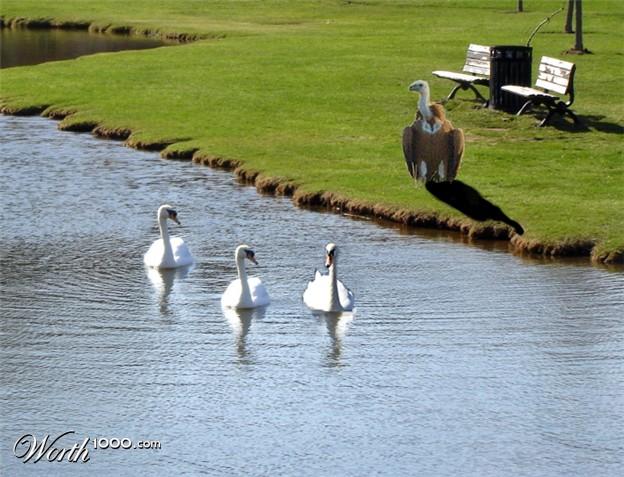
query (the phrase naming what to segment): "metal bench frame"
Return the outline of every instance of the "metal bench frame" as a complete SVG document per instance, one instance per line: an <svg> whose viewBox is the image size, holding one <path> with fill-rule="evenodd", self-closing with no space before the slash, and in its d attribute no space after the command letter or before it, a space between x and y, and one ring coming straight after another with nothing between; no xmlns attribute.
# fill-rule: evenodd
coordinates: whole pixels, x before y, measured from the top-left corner
<svg viewBox="0 0 624 477"><path fill-rule="evenodd" d="M572 63L566 62L553 58L543 56L540 62L538 76L534 88L511 85L504 85L501 89L507 92L525 97L527 100L515 115L519 116L534 106L544 105L549 109L545 118L539 123L540 127L545 126L556 113L563 117L567 115L571 117L576 126L580 120L570 108L574 101L574 77L576 66ZM559 97L549 93L551 92L569 96L565 102Z"/></svg>
<svg viewBox="0 0 624 477"><path fill-rule="evenodd" d="M458 90L466 90L471 89L477 98L483 101L487 105L488 101L477 89L474 85L478 85L489 86L490 70L490 47L476 44L470 44L467 51L465 63L461 73L439 70L431 72L433 75L441 78L450 80L459 83L451 91L447 97L446 101L453 99Z"/></svg>

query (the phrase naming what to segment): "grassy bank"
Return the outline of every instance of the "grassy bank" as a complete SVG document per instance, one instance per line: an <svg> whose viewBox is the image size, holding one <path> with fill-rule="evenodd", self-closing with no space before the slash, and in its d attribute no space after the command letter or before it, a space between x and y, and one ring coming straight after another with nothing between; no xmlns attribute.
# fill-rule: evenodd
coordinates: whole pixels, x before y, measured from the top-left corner
<svg viewBox="0 0 624 477"><path fill-rule="evenodd" d="M422 188L415 188L405 171L400 142L402 128L413 120L417 97L407 92L407 85L415 79L429 80L435 98L446 96L452 84L432 77L431 70L461 67L468 42L488 44L523 44L535 26L563 2L531 0L522 14L514 13L515 1L357 2L328 1L306 2L101 1L93 3L79 0L54 1L4 0L0 7L5 24L18 17L54 23L75 22L102 30L126 28L144 34L183 34L206 39L173 47L92 56L66 61L1 71L0 103L7 112L42 111L65 116L62 127L89 130L99 124L101 133L114 133L136 145L166 147L165 154L184 157L194 153L196 160L242 166L241 172L271 190L284 181L300 202L330 201L357 212L374 213L410 223L459 227L476 232L493 229L477 226L435 200ZM527 234L514 240L515 247L539 253L593 253L594 260L622 260L624 249L624 150L622 134L624 95L621 90L624 5L614 0L585 4L585 45L594 54L566 57L577 64L575 110L589 127L583 131L573 131L563 123L539 130L532 115L519 118L478 108L466 92L447 105L451 121L464 130L468 141L460 177L524 225ZM558 57L574 44L572 36L561 33L564 19L560 14L533 41L535 65L542 54Z"/></svg>

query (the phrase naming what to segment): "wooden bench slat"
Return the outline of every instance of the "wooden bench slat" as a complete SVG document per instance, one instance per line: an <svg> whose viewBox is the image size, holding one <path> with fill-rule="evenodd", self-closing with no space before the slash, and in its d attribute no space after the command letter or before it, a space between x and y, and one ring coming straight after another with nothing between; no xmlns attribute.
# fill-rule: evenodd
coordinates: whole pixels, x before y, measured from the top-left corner
<svg viewBox="0 0 624 477"><path fill-rule="evenodd" d="M560 94L565 94L569 86L569 82L567 79L550 75L540 75L536 80L535 84L540 87L544 87L548 88L548 86L542 86L545 85L552 85L554 90L563 89L564 91ZM538 85L539 82L543 85Z"/></svg>
<svg viewBox="0 0 624 477"><path fill-rule="evenodd" d="M478 67L468 66L463 68L463 72L471 73L483 76L489 78L490 74L490 73L489 69L485 69L481 67Z"/></svg>
<svg viewBox="0 0 624 477"><path fill-rule="evenodd" d="M565 69L570 70L574 68L574 63L563 61L555 58L544 56L541 59L540 63L546 64L561 68L561 69Z"/></svg>
<svg viewBox="0 0 624 477"><path fill-rule="evenodd" d="M469 83L476 83L485 80L486 82L489 78L472 75L468 75L461 73L447 71L443 71L434 71L431 73L435 76L442 78L461 81Z"/></svg>
<svg viewBox="0 0 624 477"><path fill-rule="evenodd" d="M535 82L537 87L556 92L560 94L565 94L567 93L568 85L561 85L550 82L544 81L539 79Z"/></svg>
<svg viewBox="0 0 624 477"><path fill-rule="evenodd" d="M489 55L490 48L491 47L482 45L474 44L470 44L468 48L469 51L475 51L488 53L486 54Z"/></svg>
<svg viewBox="0 0 624 477"><path fill-rule="evenodd" d="M478 61L477 60L467 59L465 65L470 66L485 68L489 70L489 60L488 62Z"/></svg>
<svg viewBox="0 0 624 477"><path fill-rule="evenodd" d="M554 98L554 96L539 90L530 87L520 86L507 85L501 87L502 90L526 97L535 96L542 96L547 97Z"/></svg>
<svg viewBox="0 0 624 477"><path fill-rule="evenodd" d="M569 81L567 78L563 78L558 76L550 75L545 73L538 75L537 81L540 81L555 84L555 85L567 87L569 83Z"/></svg>
<svg viewBox="0 0 624 477"><path fill-rule="evenodd" d="M558 76L563 78L568 79L572 73L572 70L562 69L548 65L544 64L539 64L539 73L543 72L551 75Z"/></svg>
<svg viewBox="0 0 624 477"><path fill-rule="evenodd" d="M469 51L466 56L466 57L470 59L474 59L480 61L485 61L489 62L490 60L489 53L473 52Z"/></svg>

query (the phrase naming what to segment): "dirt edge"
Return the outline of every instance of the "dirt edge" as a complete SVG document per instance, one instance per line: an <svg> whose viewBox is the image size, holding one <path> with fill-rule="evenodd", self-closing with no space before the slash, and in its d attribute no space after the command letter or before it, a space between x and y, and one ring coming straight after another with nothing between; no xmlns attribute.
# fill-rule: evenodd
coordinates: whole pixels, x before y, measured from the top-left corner
<svg viewBox="0 0 624 477"><path fill-rule="evenodd" d="M63 21L52 18L30 18L20 17L6 18L0 17L0 28L6 28L45 29L82 30L97 33L134 36L142 36L156 38L169 41L184 43L210 38L215 39L222 38L224 35L197 34L162 31L158 29L144 28L127 25L95 24L95 22L87 21Z"/></svg>

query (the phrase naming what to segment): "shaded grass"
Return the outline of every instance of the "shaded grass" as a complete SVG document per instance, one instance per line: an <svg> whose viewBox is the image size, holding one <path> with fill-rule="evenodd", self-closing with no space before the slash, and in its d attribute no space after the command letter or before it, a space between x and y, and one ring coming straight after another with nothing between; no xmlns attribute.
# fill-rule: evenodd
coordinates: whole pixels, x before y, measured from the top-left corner
<svg viewBox="0 0 624 477"><path fill-rule="evenodd" d="M104 130L132 130L131 142L139 145L160 144L170 157L188 150L242 162L247 169L296 184L304 193L328 192L360 202L452 217L461 216L412 184L403 163L400 141L402 128L413 119L417 97L405 90L410 81L420 78L428 80L436 97L443 97L452 85L429 75L433 69L461 67L467 42L491 44L523 43L538 22L558 7L560 2L532 1L526 14L515 14L508 2L448 1L424 2L292 2L102 1L85 10L83 1L47 2L3 0L1 13L7 20L16 16L137 26L155 32L180 32L221 39L137 52L105 53L68 61L2 70L0 100L7 110L36 106L77 111L63 120L65 129L97 124ZM624 5L615 1L596 1L585 7L586 45L595 54L570 57L577 65L575 109L590 127L584 131L573 131L564 123L538 130L534 116L516 117L481 109L469 98L447 104L451 121L465 131L468 142L460 176L525 226L527 239L547 243L575 241L596 243L595 254L624 249L624 170L622 134L624 96L620 87L624 58L621 51ZM574 39L562 33L563 18L547 26L533 41L535 65L542 55L560 57Z"/></svg>

